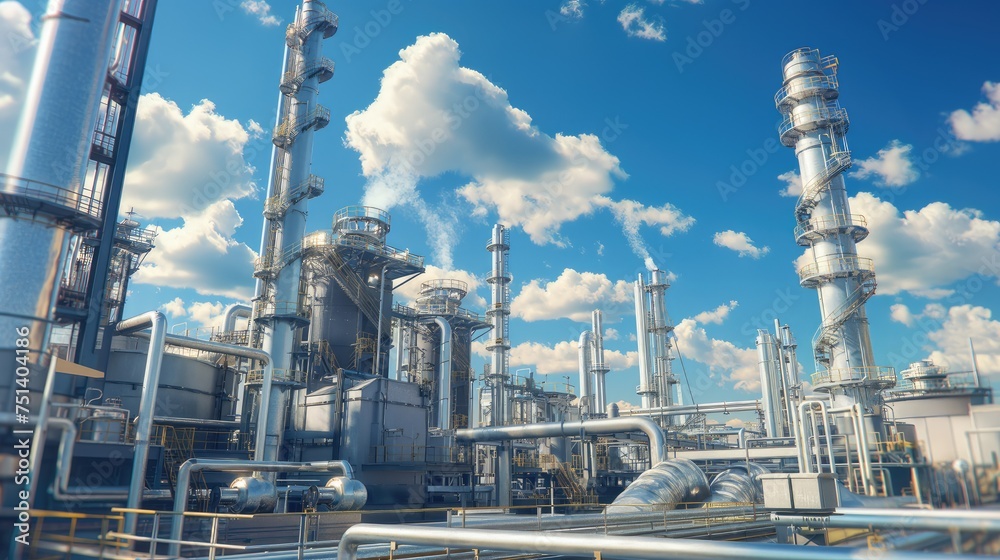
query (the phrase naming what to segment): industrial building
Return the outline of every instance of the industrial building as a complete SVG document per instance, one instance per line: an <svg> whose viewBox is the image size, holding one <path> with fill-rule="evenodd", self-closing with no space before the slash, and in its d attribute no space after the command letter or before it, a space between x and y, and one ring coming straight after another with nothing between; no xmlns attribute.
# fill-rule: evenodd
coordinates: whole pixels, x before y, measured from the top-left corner
<svg viewBox="0 0 1000 560"><path fill-rule="evenodd" d="M229 308L225 328L200 338L171 334L162 312L122 316L129 277L156 244L155 232L122 213L119 202L157 0L67 0L51 4L74 18L46 17L31 94L9 166L0 179L0 262L22 262L21 268L0 266L0 331L19 334L0 341L0 400L32 402L30 416L0 412L0 534L12 557L123 558L323 558L533 556L642 558L848 558L874 551L882 557L961 557L999 553L1000 410L978 373L950 374L925 359L900 373L875 363L864 304L876 291L876 263L858 256L856 247L869 233L865 218L851 212L843 173L851 166L847 112L839 105L838 60L809 47L793 50L781 62L779 139L797 156L804 189L794 206L795 239L812 257L798 272L801 287L817 290L820 326L805 353L785 324L756 333L762 394L745 402L685 403L674 365L668 274L654 269L634 280L639 407L620 410L608 397L602 309L579 338L579 376L575 386L547 383L529 371L511 371L511 231L502 223L483 233L482 257L491 298L483 315L462 306L470 287L460 279L421 280L425 258L392 246L391 216L380 208L349 206L322 220L324 229L306 231L310 200L324 195L324 179L310 173L314 140L331 121L319 99L336 70L322 48L339 29L338 17L318 0L303 0L287 32L273 143L253 301ZM730 412L753 413L758 420L736 430L706 420ZM485 371L475 371L472 347L480 339L491 354ZM420 294L410 306L397 302L396 289L412 280ZM797 356L812 352L816 373L803 380ZM73 154L71 166L48 165L56 152Z"/></svg>

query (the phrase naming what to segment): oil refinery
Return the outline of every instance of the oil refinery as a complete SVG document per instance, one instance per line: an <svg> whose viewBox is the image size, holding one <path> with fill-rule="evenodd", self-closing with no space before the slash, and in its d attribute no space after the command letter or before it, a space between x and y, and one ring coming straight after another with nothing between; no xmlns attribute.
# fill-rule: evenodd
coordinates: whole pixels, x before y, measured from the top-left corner
<svg viewBox="0 0 1000 560"><path fill-rule="evenodd" d="M818 295L817 333L803 345L779 320L755 332L760 394L747 400L685 403L669 309L675 290L666 270L641 271L632 281L637 360L636 406L623 407L609 399L605 310L596 308L578 340L578 376L573 384L557 384L512 366L512 245L510 223L475 229L490 297L481 315L467 301L473 288L461 278L421 279L426 259L396 245L389 211L355 204L306 224L311 200L334 196L312 169L315 139L331 124L331 111L319 103L335 80L335 64L323 51L340 26L338 16L319 0L301 0L286 31L270 158L252 300L227 308L224 327L202 337L175 335L161 310L126 316L129 279L157 246L157 229L142 225L121 203L157 0L53 0L40 28L39 47L8 165L0 180L0 402L0 542L9 558L358 558L603 557L629 559L694 558L967 558L1000 554L1000 408L980 371L954 373L926 358L899 372L876 361L865 306L876 292L878 263L857 253L870 231L866 216L852 212L845 175L853 164L848 142L849 115L839 102L838 58L812 47L797 48L761 72L773 72L779 141L797 158L802 193L786 209L795 242L807 252L793 281ZM755 418L738 428L710 420L731 412ZM396 291L411 280L418 296L407 302ZM490 357L480 372L474 360L480 342ZM811 355L816 369L801 371L799 359Z"/></svg>

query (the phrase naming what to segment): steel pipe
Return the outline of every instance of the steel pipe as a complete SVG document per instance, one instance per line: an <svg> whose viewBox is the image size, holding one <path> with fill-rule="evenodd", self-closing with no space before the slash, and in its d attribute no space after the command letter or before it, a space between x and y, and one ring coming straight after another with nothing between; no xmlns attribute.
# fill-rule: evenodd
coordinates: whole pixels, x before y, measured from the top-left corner
<svg viewBox="0 0 1000 560"><path fill-rule="evenodd" d="M281 435L275 427L266 422L270 406L270 389L273 379L273 369L270 355L265 351L248 347L198 339L172 334L166 334L164 339L166 343L172 346L222 354L256 360L262 364L263 370L263 380L258 413L257 434L254 457L258 461L264 461L268 453L276 456L280 441ZM135 337L149 339L150 335L144 332L128 333ZM247 407L250 403L244 403Z"/></svg>
<svg viewBox="0 0 1000 560"><path fill-rule="evenodd" d="M234 304L228 308L225 316L223 328L224 332L231 332L236 330L236 322L238 318L250 319L252 312L252 307L242 304Z"/></svg>
<svg viewBox="0 0 1000 560"><path fill-rule="evenodd" d="M570 436L577 436L581 434L604 435L626 432L643 432L649 439L651 467L660 463L665 459L665 437L660 427L650 419L640 417L616 418L506 426L495 426L456 430L455 434L458 441L491 442Z"/></svg>
<svg viewBox="0 0 1000 560"><path fill-rule="evenodd" d="M977 532L1000 533L1000 516L995 512L976 511L910 510L896 510L857 508L838 508L833 514L826 516L809 516L772 513L772 519L776 525L781 525L812 529L842 528L951 531L955 530Z"/></svg>
<svg viewBox="0 0 1000 560"><path fill-rule="evenodd" d="M760 400L746 400L742 401L722 402L686 405L680 405L661 407L641 408L621 409L620 414L624 416L678 416L699 413L724 413L758 411L763 410Z"/></svg>
<svg viewBox="0 0 1000 560"><path fill-rule="evenodd" d="M156 396L158 388L164 350L167 324L165 316L155 310L120 322L115 326L118 334L126 335L150 327L149 342L143 380L143 387L138 408L134 443L135 447L127 507L130 511L141 507L141 499L143 494L153 420L155 413ZM130 534L136 531L137 517L135 513L125 513L124 530Z"/></svg>
<svg viewBox="0 0 1000 560"><path fill-rule="evenodd" d="M438 379L437 383L438 395L438 415L437 426L443 430L451 430L451 397L452 387L451 383L452 357L452 327L444 317L434 317L433 321L439 328L441 332L438 361Z"/></svg>
<svg viewBox="0 0 1000 560"><path fill-rule="evenodd" d="M409 545L421 545L530 553L592 557L597 553L625 560L661 560L665 558L692 560L713 559L780 560L857 559L858 549L842 547L810 547L762 543L736 543L699 540L569 534L544 532L501 531L396 525L356 524L348 529L341 538L338 548L337 560L358 560L358 546L368 543L391 543ZM960 558L964 560L982 559L978 556L886 551L880 551L880 558L885 560L906 559L942 560Z"/></svg>
<svg viewBox="0 0 1000 560"><path fill-rule="evenodd" d="M296 463L290 462L237 461L216 459L205 459L193 458L184 462L178 469L176 487L174 495L174 521L171 525L171 541L180 541L183 534L183 515L185 511L190 487L190 478L193 473L207 470L217 472L240 473L251 472L255 474L263 472L315 472L319 471L338 472L346 478L354 479L354 471L347 461L331 461ZM175 543L170 546L169 556L179 557L180 545Z"/></svg>

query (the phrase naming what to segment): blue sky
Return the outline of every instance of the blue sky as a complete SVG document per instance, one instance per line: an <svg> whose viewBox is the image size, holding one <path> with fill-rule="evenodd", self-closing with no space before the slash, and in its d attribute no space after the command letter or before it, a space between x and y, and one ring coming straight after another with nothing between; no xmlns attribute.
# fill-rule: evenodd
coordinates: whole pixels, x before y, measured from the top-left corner
<svg viewBox="0 0 1000 560"><path fill-rule="evenodd" d="M815 293L798 287L794 261L802 252L792 239L794 197L780 195L798 169L792 150L778 145L773 94L781 86L780 57L807 45L840 57L841 102L851 115L849 142L857 164L847 182L855 213L866 213L873 233L858 249L875 260L880 292L867 305L878 363L899 368L928 355L956 370L969 369L966 337L974 337L984 373L1000 376L1000 323L991 315L1000 303L1000 220L995 163L1000 152L1000 47L995 31L1000 4L930 1L814 3L750 0L425 2L328 2L340 18L340 31L323 46L337 65L335 77L321 87L320 102L332 110L331 124L316 137L312 171L326 179L326 193L310 203L310 229L328 228L333 211L366 200L394 205L390 244L429 256L427 262L475 283L490 266L484 243L498 218L512 224L514 367L535 367L560 379L574 370L575 342L591 309L602 306L609 315L609 399L637 402L630 282L646 268L623 234L620 218L639 220L638 238L656 264L676 276L667 301L696 401L747 398L756 393L754 331L779 316L797 334L804 373L813 371L809 341L820 321ZM250 263L258 246L285 25L293 18L294 1L160 0L127 185L126 203L166 232L131 288L128 311L164 308L173 324L217 324L223 308L251 290ZM475 112L416 169L401 172L391 164L412 148L427 120L471 91L484 91ZM30 50L0 58L12 80L0 81L0 124L12 121ZM1 2L0 31L30 37L37 33L38 2ZM483 300L469 297L469 308L481 311ZM438 243L428 236L428 223L438 229ZM489 297L481 280L477 296Z"/></svg>

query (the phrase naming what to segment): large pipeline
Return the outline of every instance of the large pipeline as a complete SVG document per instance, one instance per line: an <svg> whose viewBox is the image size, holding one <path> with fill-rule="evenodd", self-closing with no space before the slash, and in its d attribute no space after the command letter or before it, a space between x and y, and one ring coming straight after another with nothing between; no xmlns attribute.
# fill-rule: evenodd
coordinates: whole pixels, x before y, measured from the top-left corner
<svg viewBox="0 0 1000 560"><path fill-rule="evenodd" d="M423 526L357 524L348 529L340 539L336 560L358 560L358 546L368 543L389 543L412 545L428 545L479 550L511 551L537 554L593 557L597 553L624 560L662 560L667 557L676 560L732 559L759 560L857 559L859 550L843 547L810 547L764 543L736 543L701 540L568 534L545 532L499 531L472 529L434 528ZM879 550L879 558L883 560L911 559L918 560L981 560L982 556L904 552Z"/></svg>
<svg viewBox="0 0 1000 560"><path fill-rule="evenodd" d="M456 430L455 434L458 441L477 442L498 442L525 439L535 439L553 437L578 436L582 434L597 435L604 435L628 432L642 432L648 437L651 465L655 465L665 460L665 437L660 427L649 418L635 417L633 418L616 418L504 426L495 426Z"/></svg>
<svg viewBox="0 0 1000 560"><path fill-rule="evenodd" d="M710 496L705 502L712 503L761 503L763 499L762 487L758 477L763 474L768 474L770 470L756 463L749 463L745 465L736 465L720 473L713 478L710 487Z"/></svg>
<svg viewBox="0 0 1000 560"><path fill-rule="evenodd" d="M692 461L685 459L671 459L659 463L643 473L622 492L605 510L611 513L658 511L672 509L681 503L704 501L709 495L709 483L703 471Z"/></svg>

